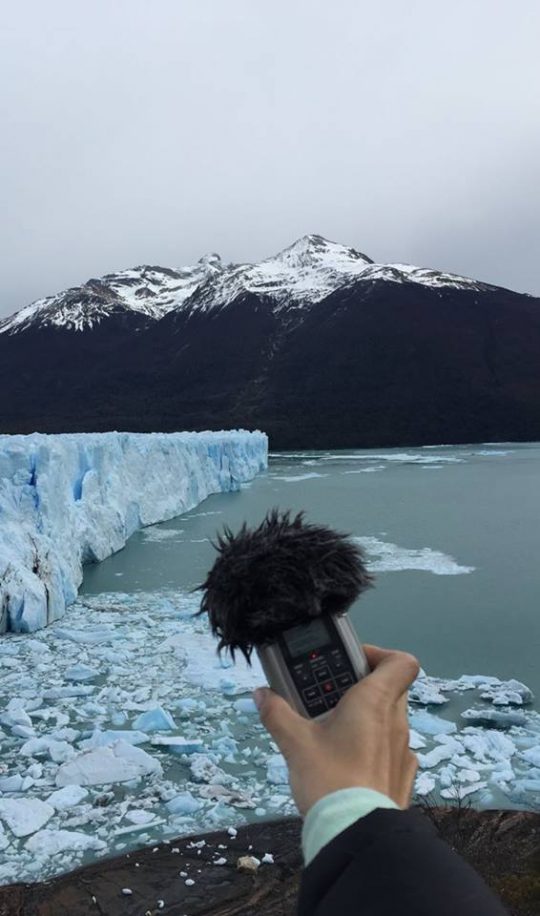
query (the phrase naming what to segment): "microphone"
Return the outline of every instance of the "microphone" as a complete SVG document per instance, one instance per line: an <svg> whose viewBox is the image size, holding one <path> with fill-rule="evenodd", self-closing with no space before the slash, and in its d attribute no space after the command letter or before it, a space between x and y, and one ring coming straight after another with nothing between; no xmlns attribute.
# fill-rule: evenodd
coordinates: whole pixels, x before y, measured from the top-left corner
<svg viewBox="0 0 540 916"><path fill-rule="evenodd" d="M307 718L320 718L331 710L350 686L369 673L369 667L359 641L346 612L356 599L373 584L373 577L366 569L363 550L349 536L322 525L307 523L303 511L292 517L291 512L272 509L257 528L250 529L245 522L236 535L226 526L213 545L218 555L203 584L200 614L208 614L211 630L218 639L218 652L228 649L233 659L239 650L250 665L253 649L257 651L270 686Z"/></svg>

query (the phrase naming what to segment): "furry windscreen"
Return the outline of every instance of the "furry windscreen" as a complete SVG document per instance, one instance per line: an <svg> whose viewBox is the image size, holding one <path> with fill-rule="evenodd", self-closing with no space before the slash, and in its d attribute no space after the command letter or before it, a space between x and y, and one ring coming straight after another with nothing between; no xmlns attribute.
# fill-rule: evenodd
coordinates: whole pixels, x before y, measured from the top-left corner
<svg viewBox="0 0 540 916"><path fill-rule="evenodd" d="M351 538L328 527L305 523L303 512L291 518L290 513L273 509L256 529L250 530L245 523L236 535L227 527L214 544L219 554L200 589L203 593L199 614L208 613L212 631L219 639L218 649L228 648L234 658L235 650L240 650L249 662L253 648L272 641L286 628L305 623L320 615L346 611L354 601L374 581L365 567L363 551Z"/></svg>

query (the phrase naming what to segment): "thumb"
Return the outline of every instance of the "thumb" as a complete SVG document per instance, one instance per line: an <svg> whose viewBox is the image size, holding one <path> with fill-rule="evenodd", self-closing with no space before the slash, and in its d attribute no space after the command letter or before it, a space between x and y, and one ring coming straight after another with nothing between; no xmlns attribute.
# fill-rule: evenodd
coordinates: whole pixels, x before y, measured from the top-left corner
<svg viewBox="0 0 540 916"><path fill-rule="evenodd" d="M261 721L282 752L286 757L298 742L308 722L290 706L288 702L268 687L260 687L255 690L253 695L254 701L258 709Z"/></svg>

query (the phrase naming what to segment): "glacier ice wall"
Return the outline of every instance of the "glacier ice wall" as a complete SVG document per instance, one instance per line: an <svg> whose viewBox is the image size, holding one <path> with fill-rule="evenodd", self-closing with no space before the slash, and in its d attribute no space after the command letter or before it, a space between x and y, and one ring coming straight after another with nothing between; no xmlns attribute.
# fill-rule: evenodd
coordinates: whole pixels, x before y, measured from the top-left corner
<svg viewBox="0 0 540 916"><path fill-rule="evenodd" d="M84 563L100 561L121 548L136 529L171 518L195 506L212 493L234 490L267 466L268 439L264 433L243 431L149 434L118 433L14 436L0 435L0 631L32 632L62 616L67 605L74 601L81 580Z"/></svg>

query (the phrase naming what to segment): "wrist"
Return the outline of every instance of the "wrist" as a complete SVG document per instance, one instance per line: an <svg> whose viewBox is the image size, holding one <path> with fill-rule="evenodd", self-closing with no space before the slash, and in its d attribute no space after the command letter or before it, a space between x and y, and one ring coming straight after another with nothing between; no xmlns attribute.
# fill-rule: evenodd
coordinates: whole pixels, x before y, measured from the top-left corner
<svg viewBox="0 0 540 916"><path fill-rule="evenodd" d="M312 861L323 846L327 845L332 839L360 818L365 816L377 808L382 808L400 810L399 806L387 795L374 789L360 786L335 789L321 797L310 806L306 814L302 829L302 847L306 866Z"/></svg>

